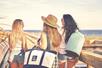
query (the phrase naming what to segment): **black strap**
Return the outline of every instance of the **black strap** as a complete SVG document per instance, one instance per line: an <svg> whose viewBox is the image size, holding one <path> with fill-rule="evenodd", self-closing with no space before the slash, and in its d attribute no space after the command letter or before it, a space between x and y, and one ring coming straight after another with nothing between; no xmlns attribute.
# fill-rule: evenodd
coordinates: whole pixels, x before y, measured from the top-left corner
<svg viewBox="0 0 102 68"><path fill-rule="evenodd" d="M48 50L49 52L50 48L50 40L47 33L46 34L47 42L47 46L46 50Z"/></svg>
<svg viewBox="0 0 102 68"><path fill-rule="evenodd" d="M32 52L33 49L31 49L31 50L28 57L27 61L27 65L29 62L30 56Z"/></svg>
<svg viewBox="0 0 102 68"><path fill-rule="evenodd" d="M46 50L50 50L50 41L47 33L46 32L47 42L47 47L44 51L42 55L41 60L39 65L41 66L41 64L42 64L45 53Z"/></svg>
<svg viewBox="0 0 102 68"><path fill-rule="evenodd" d="M40 63L39 65L41 66L41 64L42 64L45 53L45 51L43 51L43 52Z"/></svg>

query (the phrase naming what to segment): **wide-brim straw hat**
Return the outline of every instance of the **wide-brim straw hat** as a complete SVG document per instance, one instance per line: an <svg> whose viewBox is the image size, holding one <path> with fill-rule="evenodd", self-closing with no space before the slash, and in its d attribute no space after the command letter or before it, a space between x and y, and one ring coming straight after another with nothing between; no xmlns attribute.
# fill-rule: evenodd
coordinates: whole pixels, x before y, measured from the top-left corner
<svg viewBox="0 0 102 68"><path fill-rule="evenodd" d="M53 15L49 14L51 15L49 15L46 17L43 16L41 17L44 23L51 27L56 28L57 28L57 18Z"/></svg>

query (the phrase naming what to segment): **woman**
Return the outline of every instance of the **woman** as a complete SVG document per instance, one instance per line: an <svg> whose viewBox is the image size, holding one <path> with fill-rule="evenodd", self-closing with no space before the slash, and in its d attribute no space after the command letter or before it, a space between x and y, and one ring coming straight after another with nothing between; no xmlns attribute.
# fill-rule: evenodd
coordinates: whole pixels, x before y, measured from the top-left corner
<svg viewBox="0 0 102 68"><path fill-rule="evenodd" d="M62 36L64 39L62 39L63 43L64 44L65 44L66 51L65 49L66 53L67 54L63 53L67 56L67 68L73 68L71 67L75 66L76 62L77 64L78 58L80 55L81 50L84 43L85 37L84 39L84 35L80 32L78 27L72 16L69 14L64 14L62 20L61 18L62 24L63 27L61 28L63 29ZM65 62L61 64L60 67L65 65Z"/></svg>
<svg viewBox="0 0 102 68"><path fill-rule="evenodd" d="M43 17L42 15L42 19L44 23L43 25L42 38L41 37L42 41L41 43L42 43L41 46L42 47L46 47L44 48L45 50L47 46L45 46L42 44L46 42L42 42L44 41L43 39L48 39L44 37L43 36L47 34L50 41L51 47L50 45L50 50L57 51L55 52L59 51L57 50L60 44L61 40L61 36L59 32L58 33L57 24L57 18L56 17L52 15L48 15L47 17ZM48 45L48 47L49 47L49 46Z"/></svg>
<svg viewBox="0 0 102 68"><path fill-rule="evenodd" d="M26 43L26 39L25 35L23 31L24 24L22 20L21 19L18 19L14 20L14 21L12 25L12 30L9 36L9 45L10 55L9 60L10 64L10 68L23 68L23 59L21 55L20 57L19 53L22 51L25 51L27 48Z"/></svg>
<svg viewBox="0 0 102 68"><path fill-rule="evenodd" d="M51 15L49 15L46 17L42 16L43 24L44 22L43 26L43 30L41 34L41 39L40 37L41 41L41 45L40 46L41 48L53 51L58 52L58 50L61 40L61 36L59 32L58 33L57 24L57 18L53 15L49 14ZM49 45L47 45L48 41L46 40L49 40ZM57 67L52 67L55 68ZM48 35L48 39L47 37Z"/></svg>

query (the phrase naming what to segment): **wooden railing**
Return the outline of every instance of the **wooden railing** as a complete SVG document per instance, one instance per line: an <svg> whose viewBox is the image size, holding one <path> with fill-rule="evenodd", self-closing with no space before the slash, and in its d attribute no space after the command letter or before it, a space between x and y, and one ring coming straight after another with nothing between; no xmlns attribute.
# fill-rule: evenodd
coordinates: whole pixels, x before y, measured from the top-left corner
<svg viewBox="0 0 102 68"><path fill-rule="evenodd" d="M96 45L92 46L84 46L83 48L87 50L82 50L80 58L80 60L88 65L88 67L93 66L95 68L102 68L102 54L97 53L94 51L88 51L87 48L94 48L92 49L97 48L102 48L102 45ZM34 41L38 39L36 36L33 36L28 33L26 33L27 37L28 40L32 43L37 44L37 41ZM5 39L4 37L3 42ZM2 41L3 40L0 41L1 43ZM1 55L0 54L0 56L1 56ZM0 61L0 63L1 63L1 62Z"/></svg>
<svg viewBox="0 0 102 68"><path fill-rule="evenodd" d="M97 45L85 46L82 48L102 48L102 44L97 44L99 45L95 44Z"/></svg>
<svg viewBox="0 0 102 68"><path fill-rule="evenodd" d="M91 52L93 51L82 50L82 52L80 58L81 61L87 64L87 68L90 68L91 65L93 68L102 68L102 55L97 53L94 52L96 51Z"/></svg>

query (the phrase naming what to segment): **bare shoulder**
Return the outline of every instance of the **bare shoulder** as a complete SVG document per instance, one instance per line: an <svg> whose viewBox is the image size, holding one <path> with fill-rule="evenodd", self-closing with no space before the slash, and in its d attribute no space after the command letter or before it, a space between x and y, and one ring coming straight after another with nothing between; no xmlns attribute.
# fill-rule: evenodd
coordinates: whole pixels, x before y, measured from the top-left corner
<svg viewBox="0 0 102 68"><path fill-rule="evenodd" d="M41 36L46 36L46 33L45 32L41 32Z"/></svg>

